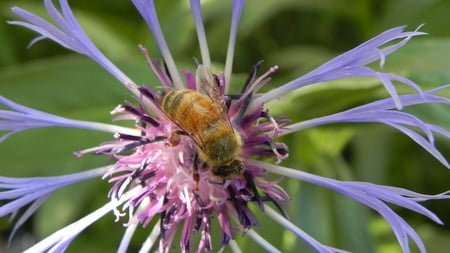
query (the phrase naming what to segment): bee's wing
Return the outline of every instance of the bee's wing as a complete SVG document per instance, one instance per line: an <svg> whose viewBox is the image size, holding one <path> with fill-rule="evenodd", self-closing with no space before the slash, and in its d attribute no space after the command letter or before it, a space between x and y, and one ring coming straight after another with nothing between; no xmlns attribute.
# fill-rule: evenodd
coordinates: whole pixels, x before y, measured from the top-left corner
<svg viewBox="0 0 450 253"><path fill-rule="evenodd" d="M219 111L221 116L223 120L230 129L234 131L230 120L228 116L228 109L225 104L225 101L223 101L223 97L221 93L219 84L217 79L211 71L210 69L203 65L199 65L196 72L196 82L197 90L202 93L206 95L210 98L212 104L217 111Z"/></svg>
<svg viewBox="0 0 450 253"><path fill-rule="evenodd" d="M211 98L211 100L216 101L220 101L221 94L219 85L218 81L215 76L211 71L211 70L204 66L204 65L200 65L197 67L196 74L196 85L197 91Z"/></svg>

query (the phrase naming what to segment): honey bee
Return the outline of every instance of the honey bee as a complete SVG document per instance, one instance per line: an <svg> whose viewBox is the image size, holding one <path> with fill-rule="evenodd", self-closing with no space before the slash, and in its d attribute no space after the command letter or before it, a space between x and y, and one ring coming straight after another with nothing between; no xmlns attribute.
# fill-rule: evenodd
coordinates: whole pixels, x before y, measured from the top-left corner
<svg viewBox="0 0 450 253"><path fill-rule="evenodd" d="M197 87L198 91L187 89L174 89L161 96L161 108L172 121L187 135L196 143L198 156L209 166L212 175L223 180L239 178L243 173L245 168L242 160L242 140L240 135L232 125L227 113L227 107L221 100L219 85L215 77L209 69L203 65L199 65L196 72Z"/></svg>

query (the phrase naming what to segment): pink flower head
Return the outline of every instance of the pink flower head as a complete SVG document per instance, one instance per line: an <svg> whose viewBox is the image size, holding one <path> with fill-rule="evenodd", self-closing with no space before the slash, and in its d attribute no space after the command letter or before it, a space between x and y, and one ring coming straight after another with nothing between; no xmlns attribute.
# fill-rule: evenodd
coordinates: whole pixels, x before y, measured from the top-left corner
<svg viewBox="0 0 450 253"><path fill-rule="evenodd" d="M217 99L224 106L205 108L198 104L198 96L203 95L200 87L196 96L179 94L174 99L178 105L183 98L187 106L178 108L188 119L189 110L196 110L192 113L202 112L211 117L212 128L199 129L201 132L187 133L183 127L173 122L163 110L161 104L161 97L146 86L139 87L140 94L138 107L128 102L113 111L120 115L118 119L135 121L140 134L136 135L117 134L118 141L106 143L95 150L96 154L106 154L116 159L116 165L106 175L114 185L110 192L110 196L119 199L124 192L136 187L140 188L139 192L129 200L135 211L129 223L140 223L146 227L154 218L160 218L161 248L166 249L171 247L176 231L182 228L182 239L180 245L184 251L190 251L192 235L201 231L201 241L197 249L210 252L212 248L211 222L216 216L222 232L222 242L225 246L234 236L235 231L245 232L252 227L257 226L258 222L247 205L255 204L264 209L263 202L273 202L280 210L288 199L287 194L274 182L270 181L262 168L246 163L249 157L274 157L280 161L287 156L287 147L281 143L273 143L272 139L278 135L281 128L289 123L285 118L273 119L261 105L256 110L248 111L248 104L258 84L267 82L267 73L258 79L255 74L261 65L257 65L251 72L241 96L235 99L223 94L224 75L213 76L208 85L217 85ZM207 139L207 131L213 131L218 135L217 122L212 120L218 116L219 120L230 125L242 141L240 158L243 162L244 168L242 172L231 177L214 175L212 165L197 155L207 144L220 139ZM196 87L202 77L199 72L208 70L203 66L199 66L195 79L187 78L186 87ZM171 80L170 76L163 72L158 64L149 60L151 67L159 73L160 80ZM182 122L191 126L200 125L200 122ZM195 75L185 71L185 77ZM224 109L224 115L214 109Z"/></svg>

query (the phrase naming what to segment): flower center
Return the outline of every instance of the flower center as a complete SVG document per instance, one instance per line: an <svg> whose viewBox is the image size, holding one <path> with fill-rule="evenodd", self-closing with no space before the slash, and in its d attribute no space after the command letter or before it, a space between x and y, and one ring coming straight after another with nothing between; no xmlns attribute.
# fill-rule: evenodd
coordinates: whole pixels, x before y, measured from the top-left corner
<svg viewBox="0 0 450 253"><path fill-rule="evenodd" d="M256 73L261 64L257 64L250 74L241 94L235 95L224 95L222 85L224 81L222 75L215 75L203 66L198 67L194 84L187 83L186 87L196 87L198 90L186 89L171 89L158 94L146 86L139 87L140 95L138 106L128 103L117 108L116 112L122 113L122 118L136 120L136 126L141 132L141 136L132 136L118 133L116 142L104 144L103 152L112 156L117 160L114 171L109 172L114 183L110 196L119 196L135 186L141 187L140 193L132 200L133 206L132 210L134 219L146 226L157 214L160 219L162 236L181 224L186 227L196 223L192 231L209 230L212 214L217 213L219 224L224 232L224 244L233 237L231 222L240 230L246 230L259 224L248 207L248 203L255 203L262 209L266 200L272 202L283 212L281 207L288 197L281 188L270 182L262 169L245 163L251 157L276 157L279 162L288 155L287 147L283 144L273 142L281 127L288 123L284 118L276 119L269 115L262 105L251 105L254 94L263 84L267 83L267 77L276 67L270 70L260 78L256 78Z"/></svg>

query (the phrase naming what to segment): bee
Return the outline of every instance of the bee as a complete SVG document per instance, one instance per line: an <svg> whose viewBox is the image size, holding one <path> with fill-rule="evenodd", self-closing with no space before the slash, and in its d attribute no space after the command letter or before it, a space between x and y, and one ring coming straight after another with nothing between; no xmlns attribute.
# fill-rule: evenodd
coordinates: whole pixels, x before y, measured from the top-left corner
<svg viewBox="0 0 450 253"><path fill-rule="evenodd" d="M228 108L221 100L221 96L217 79L207 67L199 65L196 72L197 91L186 89L174 89L161 96L161 108L170 119L187 135L193 140L197 147L198 156L203 160L210 169L212 175L223 180L239 178L243 173L245 168L243 163L242 152L242 138L232 124L227 114Z"/></svg>

